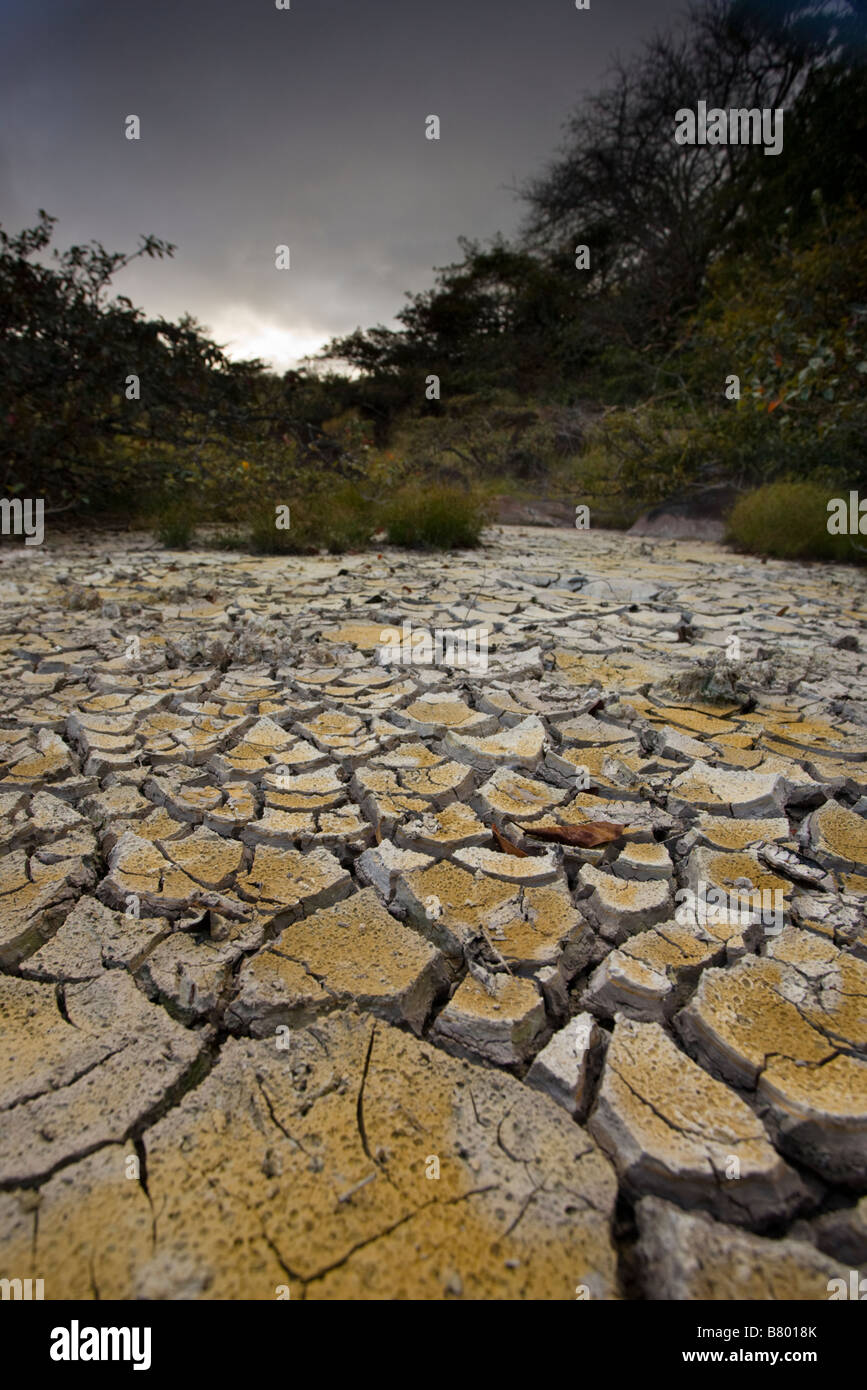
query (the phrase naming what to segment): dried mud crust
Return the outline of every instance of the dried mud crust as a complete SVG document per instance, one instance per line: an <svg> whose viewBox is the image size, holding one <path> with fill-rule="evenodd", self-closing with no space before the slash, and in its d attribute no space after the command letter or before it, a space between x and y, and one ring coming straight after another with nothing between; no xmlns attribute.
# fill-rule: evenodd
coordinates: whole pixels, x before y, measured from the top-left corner
<svg viewBox="0 0 867 1390"><path fill-rule="evenodd" d="M477 554L271 559L161 551L136 538L75 539L0 555L0 843L0 1277L44 1278L46 1298L321 1299L827 1298L829 1280L867 1273L867 703L863 697L864 579L852 570L742 561L711 545L518 528L491 532ZM377 661L384 628L488 629L488 668Z"/></svg>

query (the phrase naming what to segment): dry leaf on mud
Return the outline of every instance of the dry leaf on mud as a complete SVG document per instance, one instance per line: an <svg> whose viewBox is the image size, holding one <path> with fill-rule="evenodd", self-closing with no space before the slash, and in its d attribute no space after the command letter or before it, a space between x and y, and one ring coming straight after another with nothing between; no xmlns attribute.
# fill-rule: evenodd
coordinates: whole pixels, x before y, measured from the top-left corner
<svg viewBox="0 0 867 1390"><path fill-rule="evenodd" d="M517 857L529 857L526 851L515 845L505 838L495 825L492 825L492 832L501 850L507 854Z"/></svg>
<svg viewBox="0 0 867 1390"><path fill-rule="evenodd" d="M567 845L590 848L610 843L619 838L626 832L627 827L619 823L599 820L576 826L571 825L551 827L520 827L524 832L536 838L553 841Z"/></svg>

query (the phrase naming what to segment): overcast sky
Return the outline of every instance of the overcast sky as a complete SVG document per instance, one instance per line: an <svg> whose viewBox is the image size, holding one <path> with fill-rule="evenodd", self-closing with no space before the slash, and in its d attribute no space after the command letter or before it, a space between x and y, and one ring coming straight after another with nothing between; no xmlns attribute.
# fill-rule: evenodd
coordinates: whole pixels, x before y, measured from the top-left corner
<svg viewBox="0 0 867 1390"><path fill-rule="evenodd" d="M573 0L291 0L291 10L276 10L274 0L0 0L0 221L9 232L35 224L40 206L57 217L56 246L97 239L110 250L129 250L147 232L178 244L173 261L137 261L114 285L152 315L194 314L235 357L260 356L282 371L335 335L394 319L405 293L430 286L433 267L459 259L458 235L482 239L516 230L524 211L511 189L544 166L560 143L562 123L582 93L596 89L616 52L626 57L683 11L683 0L590 0L590 10L577 11ZM274 248L282 242L291 248L291 270L276 271ZM123 123L130 113L141 117L141 140L126 140ZM440 142L425 139L425 118L434 113L442 121Z"/></svg>

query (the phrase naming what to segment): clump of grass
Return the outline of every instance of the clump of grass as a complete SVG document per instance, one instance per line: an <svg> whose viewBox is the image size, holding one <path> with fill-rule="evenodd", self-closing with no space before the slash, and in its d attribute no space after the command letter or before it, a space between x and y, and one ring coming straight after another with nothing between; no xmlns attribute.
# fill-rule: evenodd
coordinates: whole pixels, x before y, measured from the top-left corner
<svg viewBox="0 0 867 1390"><path fill-rule="evenodd" d="M835 496L849 497L844 489L828 489L812 481L770 483L742 496L734 506L728 521L729 539L746 551L783 559L808 559L852 562L863 559L853 545L853 536L830 534L827 528L829 500Z"/></svg>
<svg viewBox="0 0 867 1390"><path fill-rule="evenodd" d="M182 502L171 502L163 505L156 514L154 522L155 533L161 544L170 549L184 550L189 547L195 528L192 518L190 504Z"/></svg>
<svg viewBox="0 0 867 1390"><path fill-rule="evenodd" d="M403 487L383 508L381 519L390 543L410 549L464 549L478 546L483 528L487 520L486 506L478 490L445 485L426 487L419 483Z"/></svg>
<svg viewBox="0 0 867 1390"><path fill-rule="evenodd" d="M375 509L370 499L355 486L346 486L326 495L319 497L318 520L325 538L322 544L333 554L369 547L371 535L376 529Z"/></svg>
<svg viewBox="0 0 867 1390"><path fill-rule="evenodd" d="M297 507L290 507L290 523L288 527L280 527L277 523L278 516L275 504L264 502L253 510L250 516L245 539L247 548L258 554L301 554L314 552L317 548L308 535Z"/></svg>
<svg viewBox="0 0 867 1390"><path fill-rule="evenodd" d="M312 554L324 549L333 554L365 547L375 526L372 503L354 486L343 486L332 491L310 494L289 506L289 526L277 526L278 516L285 521L285 512L278 514L278 504L264 503L256 509L249 522L248 543L253 552L264 554Z"/></svg>

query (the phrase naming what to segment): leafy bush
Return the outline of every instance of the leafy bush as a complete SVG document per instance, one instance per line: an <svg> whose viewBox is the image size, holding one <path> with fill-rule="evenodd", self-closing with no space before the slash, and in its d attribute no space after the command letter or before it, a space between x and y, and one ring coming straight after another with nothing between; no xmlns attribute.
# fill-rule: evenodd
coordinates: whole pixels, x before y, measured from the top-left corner
<svg viewBox="0 0 867 1390"><path fill-rule="evenodd" d="M549 488L568 462L584 447L589 415L583 408L544 403L505 391L450 397L439 414L403 415L394 427L391 452L384 455L385 460L397 458L389 483L392 488L423 478L427 484L475 488L492 484L501 493ZM374 476L369 465L366 473L372 482Z"/></svg>
<svg viewBox="0 0 867 1390"><path fill-rule="evenodd" d="M658 500L657 496L648 492L641 479L635 477L627 487L618 474L617 461L605 447L597 441L589 445L582 455L554 474L552 491L572 506L585 505L589 508L591 528L627 529Z"/></svg>
<svg viewBox="0 0 867 1390"><path fill-rule="evenodd" d="M478 491L446 486L425 487L419 483L402 488L383 509L382 521L391 543L411 549L460 549L477 547L487 518L485 505Z"/></svg>
<svg viewBox="0 0 867 1390"><path fill-rule="evenodd" d="M808 476L820 471L855 487L867 479L867 458L863 447L867 418L867 213L825 208L819 195L816 200L821 216L809 235L790 246L785 229L771 259L757 255L721 259L709 273L708 299L694 322L684 356L684 370L719 423L719 454L730 466L758 483L789 475ZM735 405L721 399L723 373L739 374L742 398Z"/></svg>
<svg viewBox="0 0 867 1390"><path fill-rule="evenodd" d="M742 496L735 505L729 519L729 539L748 551L779 558L854 561L863 558L853 543L854 537L833 535L827 530L829 500L833 496L848 496L843 490L829 491L812 481L771 483Z"/></svg>
<svg viewBox="0 0 867 1390"><path fill-rule="evenodd" d="M717 262L709 276L709 296L694 343L716 364L720 356L740 373L745 397L759 410L798 422L847 418L864 412L867 344L867 312L863 306L867 288L867 213L833 210L829 217L819 197L818 203L824 217L809 237L793 248L784 235L773 260L766 264L758 257L743 256Z"/></svg>
<svg viewBox="0 0 867 1390"><path fill-rule="evenodd" d="M265 376L261 362L231 362L187 314L176 323L148 318L124 296L108 297L113 277L139 258L162 259L173 254L174 245L147 235L133 253L110 253L98 242L50 252L56 219L40 211L38 225L12 237L0 226L0 377L3 383L0 417L0 482L2 490L44 495L63 510L120 510L145 503L147 494L187 490L187 473L210 435L255 434L259 397L278 390Z"/></svg>
<svg viewBox="0 0 867 1390"><path fill-rule="evenodd" d="M640 406L609 411L589 433L587 448L578 463L579 470L602 493L606 494L611 507L626 514L658 504L696 479L708 462L708 441L698 418L678 404L650 402Z"/></svg>

